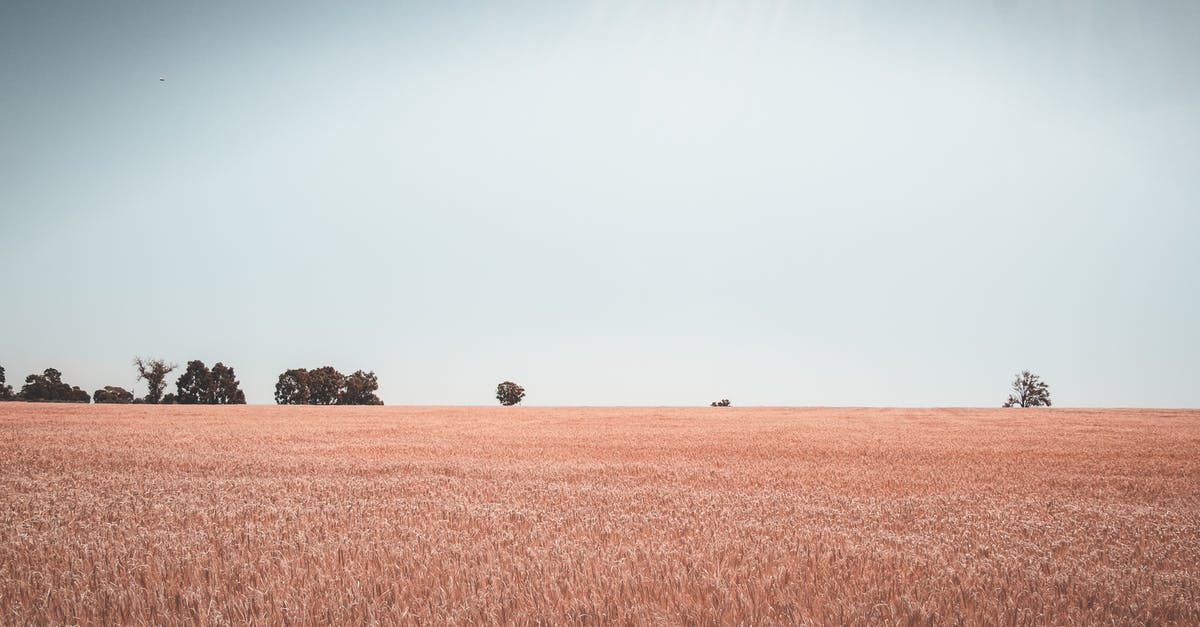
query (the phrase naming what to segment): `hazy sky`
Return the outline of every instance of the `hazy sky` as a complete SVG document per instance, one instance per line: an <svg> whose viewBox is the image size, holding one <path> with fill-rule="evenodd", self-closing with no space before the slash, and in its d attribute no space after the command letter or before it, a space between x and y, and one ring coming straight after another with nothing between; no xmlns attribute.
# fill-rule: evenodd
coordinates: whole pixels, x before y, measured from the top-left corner
<svg viewBox="0 0 1200 627"><path fill-rule="evenodd" d="M739 405L999 405L1016 370L1030 368L1048 380L1056 406L1200 406L1200 3L1191 1L687 2L32 2L0 1L0 362L17 388L26 374L54 366L81 388L134 384L134 354L233 365L251 403L271 402L275 377L289 366L374 369L387 404L491 404L498 380L518 380L531 404L702 404L724 397Z"/></svg>

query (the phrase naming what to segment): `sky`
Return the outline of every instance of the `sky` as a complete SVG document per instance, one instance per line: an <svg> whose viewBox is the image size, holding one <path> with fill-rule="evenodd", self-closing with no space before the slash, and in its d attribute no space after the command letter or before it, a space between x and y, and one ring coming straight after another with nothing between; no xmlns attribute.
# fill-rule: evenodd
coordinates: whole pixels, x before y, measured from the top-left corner
<svg viewBox="0 0 1200 627"><path fill-rule="evenodd" d="M4 2L0 10L0 360L12 385L51 366L80 387L134 386L133 355L232 365L251 403L271 403L277 374L295 366L374 370L387 404L493 404L498 381L516 380L534 405L701 405L725 397L740 405L998 406L1018 370L1041 374L1057 406L1200 407L1200 70L1200 3L1018 0L801 2L788 0L549 2Z"/></svg>

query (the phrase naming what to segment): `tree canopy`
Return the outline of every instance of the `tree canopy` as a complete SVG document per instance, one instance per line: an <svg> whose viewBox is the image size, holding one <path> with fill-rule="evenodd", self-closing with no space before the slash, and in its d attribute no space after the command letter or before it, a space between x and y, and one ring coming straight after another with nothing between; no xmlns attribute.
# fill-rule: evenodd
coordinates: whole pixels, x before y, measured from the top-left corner
<svg viewBox="0 0 1200 627"><path fill-rule="evenodd" d="M5 371L3 366L0 366L0 401L14 400L15 395L11 386L6 384Z"/></svg>
<svg viewBox="0 0 1200 627"><path fill-rule="evenodd" d="M125 404L132 403L134 399L133 393L121 387L109 386L105 386L104 388L96 390L93 394L93 401L98 404L103 403Z"/></svg>
<svg viewBox="0 0 1200 627"><path fill-rule="evenodd" d="M178 366L174 364L169 364L165 360L135 357L133 362L138 372L138 379L147 381L148 392L145 398L146 403L157 403L161 401L166 384L166 376Z"/></svg>
<svg viewBox="0 0 1200 627"><path fill-rule="evenodd" d="M20 391L20 399L28 401L55 402L73 402L88 403L92 400L88 393L77 386L72 386L62 381L60 372L53 368L47 368L41 375L31 374L26 377L25 384Z"/></svg>
<svg viewBox="0 0 1200 627"><path fill-rule="evenodd" d="M275 399L278 404L347 405L383 405L382 401L375 393L378 389L378 380L375 373L358 370L347 377L330 365L310 370L302 368L288 369L279 375L275 388Z"/></svg>
<svg viewBox="0 0 1200 627"><path fill-rule="evenodd" d="M308 373L306 369L300 368L298 369L290 369L280 374L275 387L275 400L277 404L309 404Z"/></svg>
<svg viewBox="0 0 1200 627"><path fill-rule="evenodd" d="M496 397L502 406L512 406L520 403L525 395L525 389L516 383L509 381L504 381L497 385Z"/></svg>
<svg viewBox="0 0 1200 627"><path fill-rule="evenodd" d="M1024 407L1051 406L1050 397L1047 384L1041 381L1039 376L1025 370L1017 375L1011 385L1013 391L1003 405L1003 407Z"/></svg>
<svg viewBox="0 0 1200 627"><path fill-rule="evenodd" d="M337 403L345 379L344 375L331 366L324 366L308 372L308 390L309 404L322 405L332 405Z"/></svg>
<svg viewBox="0 0 1200 627"><path fill-rule="evenodd" d="M345 378L342 389L338 397L338 404L345 405L383 405L382 401L375 393L378 389L378 381L374 371L366 372L358 370Z"/></svg>
<svg viewBox="0 0 1200 627"><path fill-rule="evenodd" d="M193 360L188 362L184 372L177 380L174 401L181 404L245 404L245 396L240 388L233 369L218 361L210 371L201 360Z"/></svg>

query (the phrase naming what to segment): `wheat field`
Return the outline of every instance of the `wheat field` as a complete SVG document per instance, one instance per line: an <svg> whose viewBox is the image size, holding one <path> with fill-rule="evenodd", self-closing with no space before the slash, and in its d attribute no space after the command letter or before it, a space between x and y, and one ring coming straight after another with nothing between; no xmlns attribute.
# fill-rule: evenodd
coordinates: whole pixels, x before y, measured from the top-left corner
<svg viewBox="0 0 1200 627"><path fill-rule="evenodd" d="M1200 624L1200 412L1166 410L737 408L263 407L99 406L0 404L0 624L814 624Z"/></svg>

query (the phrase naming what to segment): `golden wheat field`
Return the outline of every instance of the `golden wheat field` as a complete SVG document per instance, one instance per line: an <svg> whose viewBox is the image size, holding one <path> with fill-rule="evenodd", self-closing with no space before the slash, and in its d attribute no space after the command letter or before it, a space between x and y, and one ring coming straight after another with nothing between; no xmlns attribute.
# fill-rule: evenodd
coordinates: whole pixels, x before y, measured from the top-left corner
<svg viewBox="0 0 1200 627"><path fill-rule="evenodd" d="M730 408L226 407L41 405L0 404L0 624L577 624L1107 624L1200 622L1200 412L1171 410Z"/></svg>

